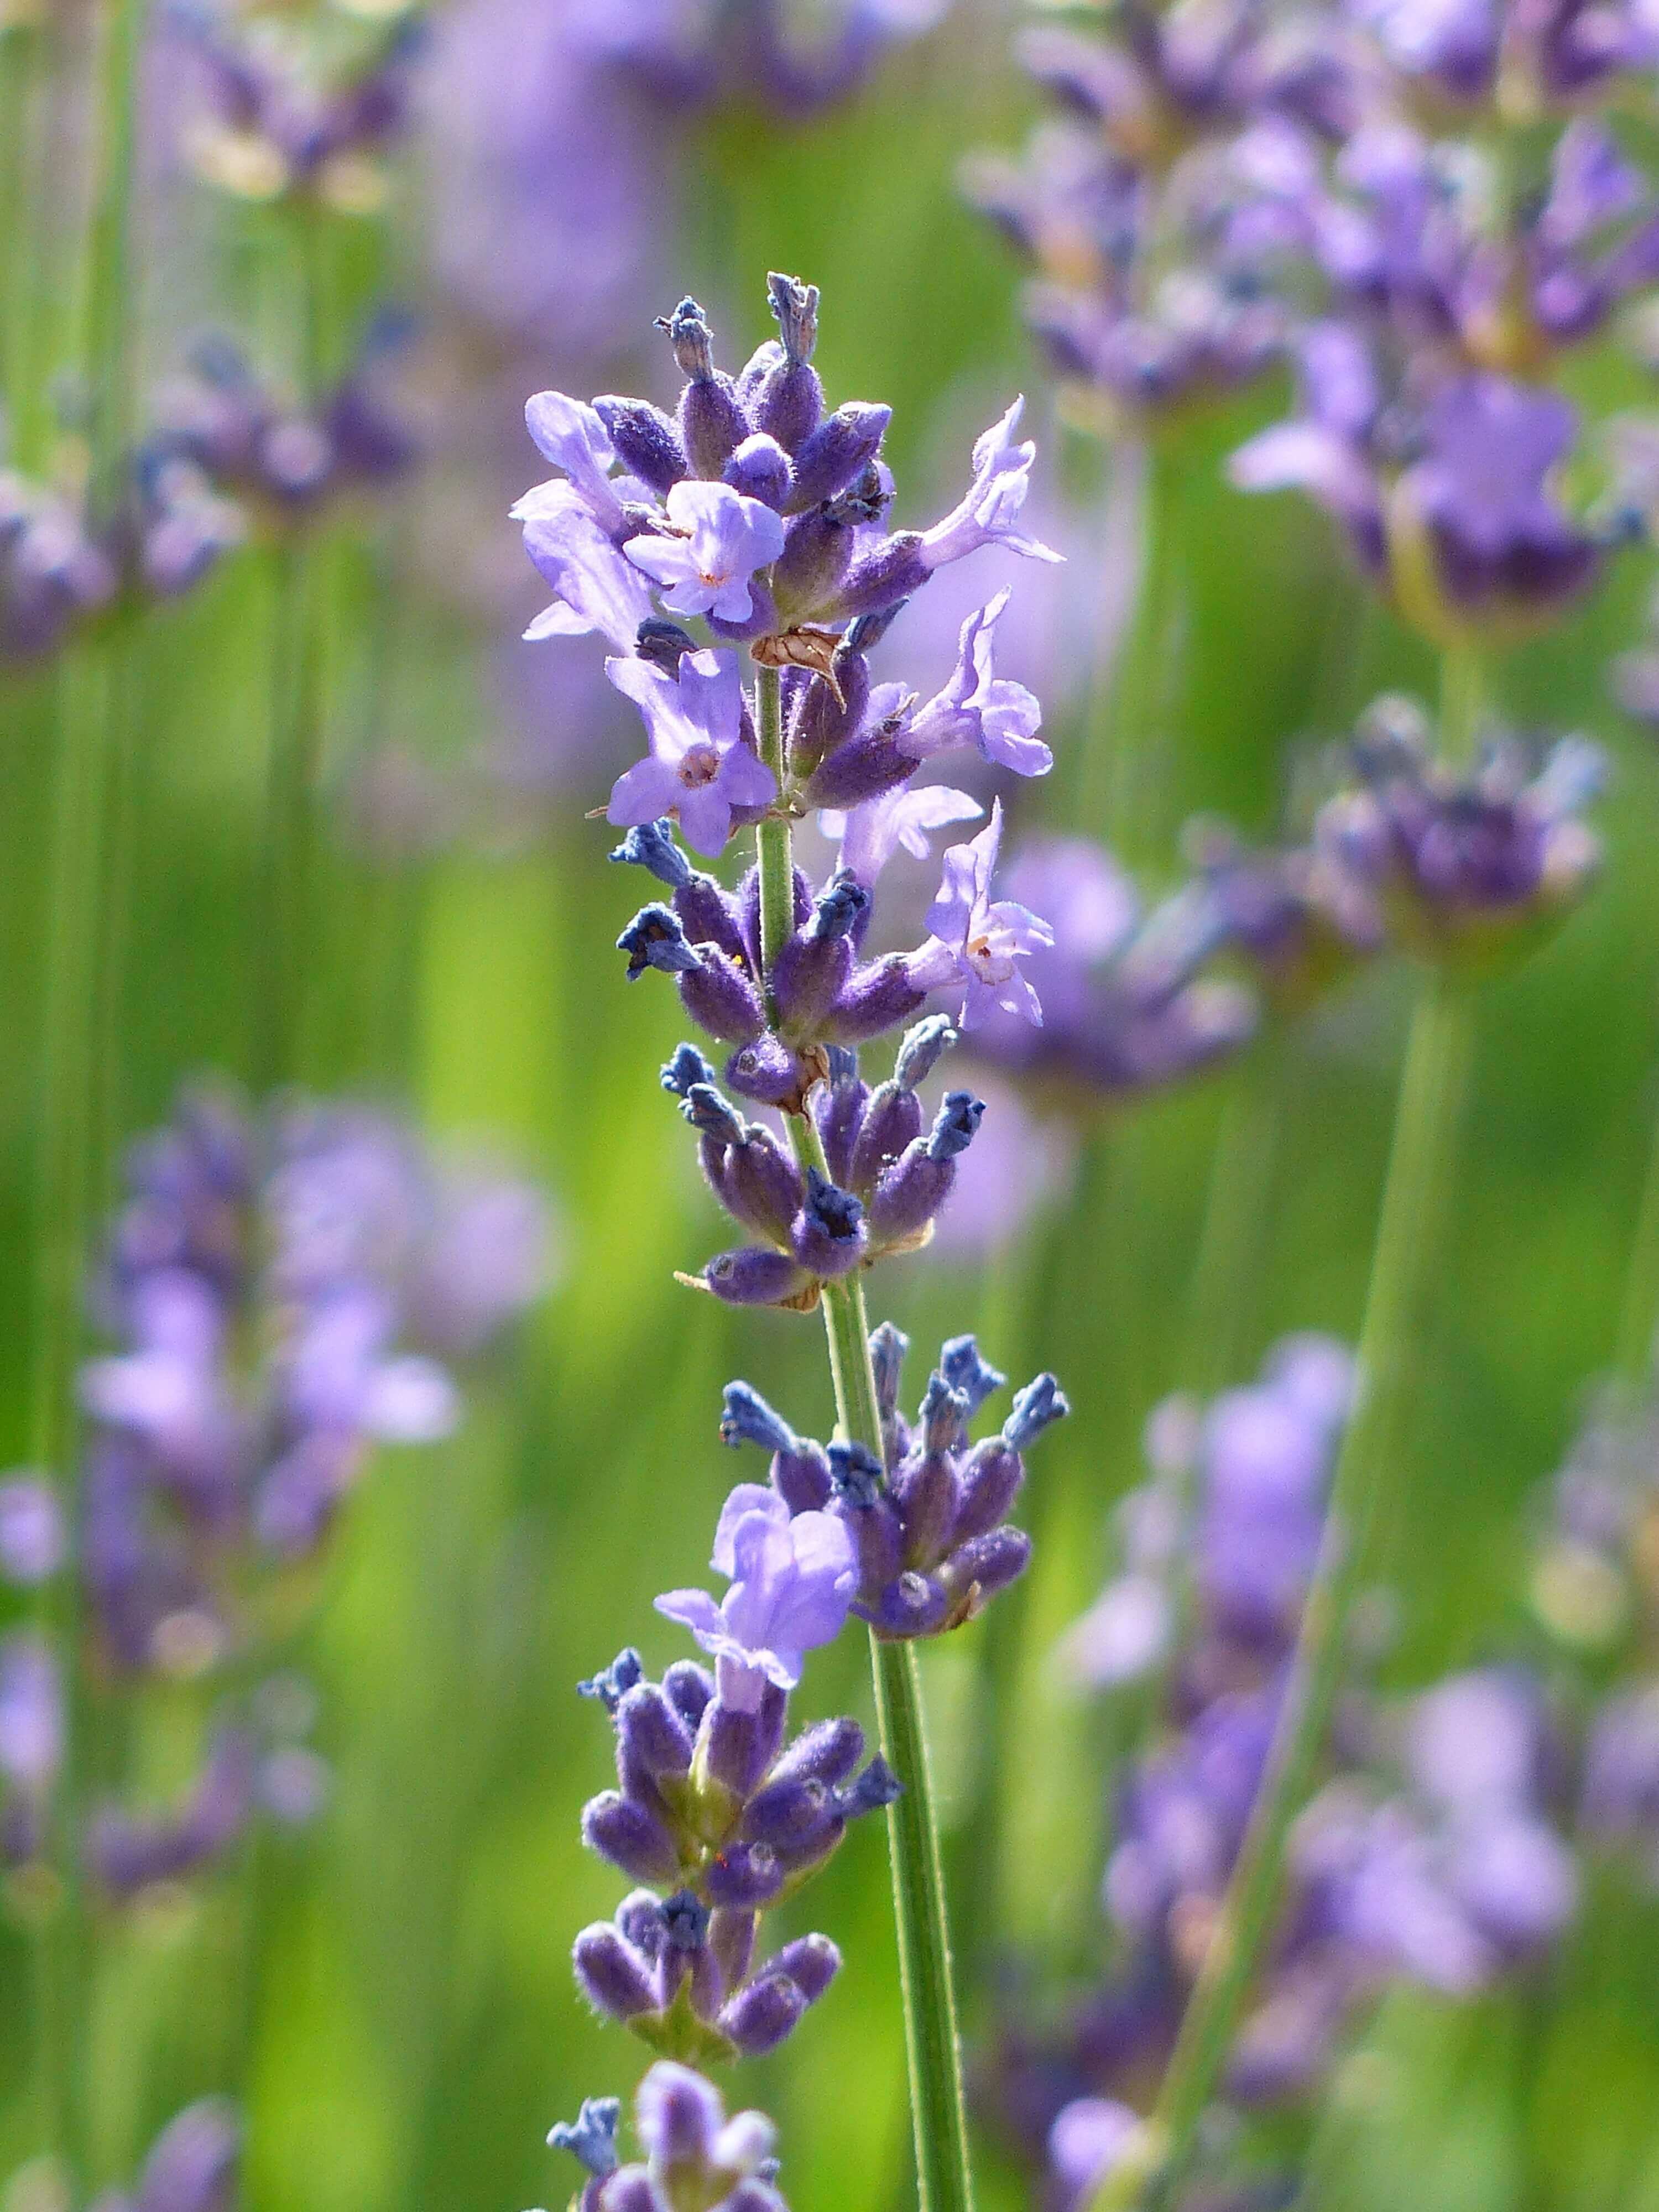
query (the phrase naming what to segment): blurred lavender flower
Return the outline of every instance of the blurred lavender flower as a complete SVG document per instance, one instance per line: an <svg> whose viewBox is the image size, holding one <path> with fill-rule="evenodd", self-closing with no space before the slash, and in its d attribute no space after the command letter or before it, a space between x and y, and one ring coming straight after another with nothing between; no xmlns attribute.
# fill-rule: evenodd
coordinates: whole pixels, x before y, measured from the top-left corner
<svg viewBox="0 0 1659 2212"><path fill-rule="evenodd" d="M109 2191L96 2199L98 2212L233 2212L239 2201L242 2125L237 2110L227 2099L205 2098L182 2109L155 2139L135 2189Z"/></svg>
<svg viewBox="0 0 1659 2212"><path fill-rule="evenodd" d="M829 0L811 11L812 28L804 28L786 0L576 0L569 15L574 40L605 59L661 106L678 116L733 97L751 99L769 118L793 120L809 117L853 95L889 51L932 28L946 14L951 0Z"/></svg>
<svg viewBox="0 0 1659 2212"><path fill-rule="evenodd" d="M49 1579L62 1564L64 1554L64 1530L57 1494L49 1482L30 1473L20 1472L0 1480L0 1577L20 1588L32 1588Z"/></svg>
<svg viewBox="0 0 1659 2212"><path fill-rule="evenodd" d="M1493 103L1506 111L1570 108L1606 98L1622 74L1648 70L1659 57L1659 33L1639 0L1615 0L1606 7L1579 0L1556 0L1540 6L1530 0L1348 0L1352 18L1374 34L1382 56L1404 87L1465 112Z"/></svg>
<svg viewBox="0 0 1659 2212"><path fill-rule="evenodd" d="M1492 740L1476 772L1453 771L1430 757L1427 720L1408 702L1390 698L1376 702L1362 723L1352 751L1362 787L1327 804L1316 823L1315 846L1340 869L1349 886L1371 901L1376 927L1423 950L1478 960L1559 922L1587 886L1600 863L1600 842L1580 817L1603 780L1602 756L1582 737L1559 739L1540 766L1517 738L1505 734Z"/></svg>
<svg viewBox="0 0 1659 2212"><path fill-rule="evenodd" d="M844 1624L857 1588L853 1549L845 1526L828 1513L794 1515L778 1494L757 1485L739 1485L729 1496L717 1527L712 1566L732 1585L719 1607L703 1590L677 1590L657 1599L657 1611L691 1629L700 1644L717 1659L720 1699L731 1711L754 1712L769 1683L787 1691L799 1685L805 1651L834 1640Z"/></svg>

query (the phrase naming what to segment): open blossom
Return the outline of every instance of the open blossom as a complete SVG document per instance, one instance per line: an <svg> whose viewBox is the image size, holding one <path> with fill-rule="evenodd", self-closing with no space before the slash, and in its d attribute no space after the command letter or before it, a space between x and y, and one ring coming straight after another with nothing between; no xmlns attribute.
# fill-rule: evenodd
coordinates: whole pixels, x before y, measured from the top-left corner
<svg viewBox="0 0 1659 2212"><path fill-rule="evenodd" d="M607 428L593 406L559 392L548 391L532 396L526 406L526 423L533 441L544 457L564 472L569 484L601 527L609 533L620 530L625 519L622 493L611 477L617 459ZM532 511L544 494L556 488L557 479L525 494L513 511L515 517Z"/></svg>
<svg viewBox="0 0 1659 2212"><path fill-rule="evenodd" d="M979 818L984 809L970 794L947 786L894 788L848 810L822 809L817 820L824 836L839 841L838 866L866 887L872 886L892 854L901 848L916 859L926 860L931 852L929 832L959 822Z"/></svg>
<svg viewBox="0 0 1659 2212"><path fill-rule="evenodd" d="M641 623L653 613L652 594L645 578L623 557L574 487L559 480L533 489L515 505L512 515L524 524L524 544L532 562L556 597L524 633L528 641L599 631L619 650L631 649Z"/></svg>
<svg viewBox="0 0 1659 2212"><path fill-rule="evenodd" d="M768 1682L787 1690L799 1683L805 1651L832 1641L843 1626L858 1586L851 1541L843 1522L825 1512L791 1516L782 1498L759 1485L738 1485L731 1494L718 1523L712 1565L732 1583L719 1606L704 1590L672 1591L656 1600L659 1612L691 1629L699 1644L716 1657L720 1698L735 1711L756 1711Z"/></svg>
<svg viewBox="0 0 1659 2212"><path fill-rule="evenodd" d="M667 493L666 514L673 535L647 534L629 538L623 548L629 560L666 590L663 605L673 613L689 616L709 613L726 622L747 623L754 605L749 579L779 557L785 543L785 522L773 508L724 484L680 481Z"/></svg>
<svg viewBox="0 0 1659 2212"><path fill-rule="evenodd" d="M675 677L641 659L612 658L605 665L612 684L639 706L647 726L651 753L623 775L613 787L607 818L618 827L635 827L674 813L695 850L718 855L730 837L733 807L766 805L778 795L775 777L743 739L743 695L735 654L727 652L704 650L682 654Z"/></svg>
<svg viewBox="0 0 1659 2212"><path fill-rule="evenodd" d="M950 848L945 857L940 892L927 916L931 936L909 962L914 980L940 988L960 981L963 987L961 1026L972 1030L998 1007L1042 1025L1042 1003L1017 963L1037 949L1051 947L1055 940L1048 923L1026 908L1011 901L992 901L989 893L1001 837L1000 801L997 801L988 826L969 843Z"/></svg>
<svg viewBox="0 0 1659 2212"><path fill-rule="evenodd" d="M1046 775L1053 766L1053 752L1036 736L1042 720L1040 702L1024 684L994 674L994 629L1012 595L1006 589L963 623L957 668L945 688L913 714L896 738L900 751L918 761L964 744L974 744L987 760L1024 775Z"/></svg>
<svg viewBox="0 0 1659 2212"><path fill-rule="evenodd" d="M989 544L1000 544L1019 555L1054 562L1064 556L1019 530L1018 521L1030 488L1030 473L1036 453L1035 441L1016 440L1024 404L1023 395L1016 398L1002 418L980 436L973 451L973 477L969 490L957 507L921 536L918 557L928 573Z"/></svg>

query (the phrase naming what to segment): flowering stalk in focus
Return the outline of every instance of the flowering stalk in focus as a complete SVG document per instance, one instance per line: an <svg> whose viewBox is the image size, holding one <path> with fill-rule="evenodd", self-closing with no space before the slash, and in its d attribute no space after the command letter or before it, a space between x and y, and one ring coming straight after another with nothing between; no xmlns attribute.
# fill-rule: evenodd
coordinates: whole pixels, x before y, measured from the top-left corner
<svg viewBox="0 0 1659 2212"><path fill-rule="evenodd" d="M969 1090L948 1091L930 1121L918 1091L957 1036L1001 1014L1038 1024L1042 1007L1024 969L1053 933L1027 907L993 896L1002 817L947 853L924 940L910 951L864 957L881 871L900 844L926 853L930 831L981 811L966 794L917 780L937 757L966 745L1017 775L1047 772L1038 702L994 671L1001 593L963 623L955 671L932 697L873 681L868 656L935 570L989 545L1053 559L1018 524L1035 448L1018 439L1019 402L978 441L963 500L927 532L890 530L885 407L850 402L828 412L814 367L817 291L775 274L768 288L780 332L734 377L716 368L709 325L690 298L660 324L686 381L674 416L638 399L538 394L526 410L532 436L562 473L517 503L527 552L556 596L530 635L606 635L611 680L642 710L650 751L613 787L608 816L627 833L613 858L646 871L659 889L618 939L632 979L653 969L673 979L687 1013L726 1053L721 1070L687 1042L661 1075L699 1137L704 1175L749 1238L686 1279L728 1302L823 1312L839 1430L830 1452L805 1445L750 1393L730 1401L727 1423L775 1450L773 1488L733 1492L714 1552L728 1594L675 1593L662 1602L720 1661L715 1680L662 1736L637 1870L691 1876L684 1895L635 1905L577 1964L591 1997L657 2041L693 2033L744 2047L751 1997L748 1944L727 1953L720 1913L769 1903L789 1863L767 1827L750 1838L754 1788L769 1790L800 1651L833 1636L854 1604L869 1622L883 1756L898 1793L888 1809L919 2183L924 2206L963 2212L971 2201L949 1937L913 1641L961 1626L1024 1566L1026 1545L1003 1525L1028 1443L1066 1405L1048 1376L1020 1395L1000 1443L966 1452L966 1422L994 1382L967 1340L946 1352L912 1435L896 1416L897 1336L868 1330L862 1279L870 1266L925 1243L985 1110ZM817 889L793 866L792 823L816 807L840 841L839 863ZM716 858L741 826L756 828L756 861L734 895L685 856L674 826L697 854ZM907 1024L890 1078L871 1086L858 1048ZM621 1808L589 1838L626 1867L637 1815ZM708 1798L733 1715L758 1744ZM763 2016L783 2023L811 1996L789 1967ZM715 641L703 646L684 623L700 617Z"/></svg>

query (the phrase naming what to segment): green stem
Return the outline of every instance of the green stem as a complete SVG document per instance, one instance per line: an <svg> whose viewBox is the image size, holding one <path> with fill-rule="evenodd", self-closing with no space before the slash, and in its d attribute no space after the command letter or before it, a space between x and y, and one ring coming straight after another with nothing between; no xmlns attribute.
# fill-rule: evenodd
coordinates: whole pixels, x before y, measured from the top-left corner
<svg viewBox="0 0 1659 2212"><path fill-rule="evenodd" d="M1214 1148L1190 1293L1188 1346L1180 1382L1202 1397L1210 1396L1236 1377L1244 1317L1251 1305L1250 1287L1269 1220L1279 1144L1279 1103L1276 1042L1261 1042L1237 1075L1223 1115Z"/></svg>
<svg viewBox="0 0 1659 2212"><path fill-rule="evenodd" d="M1190 2162L1202 2117L1217 2087L1279 1899L1286 1838L1316 1770L1346 1656L1346 1630L1380 1492L1399 1463L1422 1300L1435 1272L1470 1050L1470 1006L1465 985L1436 970L1424 986L1407 1047L1358 1352L1359 1396L1335 1467L1323 1536L1267 1773L1168 2070L1150 2131L1158 2170L1146 2203L1166 2206ZM1132 2202L1112 2178L1096 2196L1096 2212Z"/></svg>
<svg viewBox="0 0 1659 2212"><path fill-rule="evenodd" d="M83 1329L83 1272L100 1187L100 1103L107 1093L99 1066L106 1002L96 969L107 931L110 770L116 714L123 710L126 625L116 617L75 642L65 660L58 702L58 757L49 878L39 1158L32 1439L34 1459L58 1480L76 1559L81 1518L76 1457L75 1380ZM90 1748L91 1699L82 1655L78 1579L73 1572L53 1578L45 1605L64 1680L66 1731L47 1832L61 1897L42 1925L37 1954L37 2062L45 2137L59 2166L70 2212L86 2202L90 2188L87 2008L91 1946L81 1845ZM144 19L143 0L109 0L99 16L93 198L87 235L76 358L89 394L89 510L99 520L118 497L130 441L134 312L131 210L138 52Z"/></svg>
<svg viewBox="0 0 1659 2212"><path fill-rule="evenodd" d="M871 1631L872 1661L881 1749L904 1790L887 1815L920 2212L973 2212L957 2008L941 1854L926 1738L920 1676L913 1644L884 1642ZM862 1280L855 1274L823 1285L822 1304L839 1428L845 1437L884 1456ZM793 853L789 820L781 813L764 820L757 832L763 970L768 977L793 920ZM756 683L759 751L783 782L778 672L759 668ZM827 1163L816 1124L808 1112L788 1115L789 1136L798 1160L827 1176Z"/></svg>

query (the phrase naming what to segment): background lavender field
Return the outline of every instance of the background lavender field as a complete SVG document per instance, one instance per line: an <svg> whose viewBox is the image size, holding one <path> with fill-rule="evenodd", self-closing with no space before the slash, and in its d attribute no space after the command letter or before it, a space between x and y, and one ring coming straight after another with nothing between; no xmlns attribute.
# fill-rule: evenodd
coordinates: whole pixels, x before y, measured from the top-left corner
<svg viewBox="0 0 1659 2212"><path fill-rule="evenodd" d="M572 1988L572 1932L614 1904L616 1877L580 1848L580 1804L605 1784L603 1717L572 1691L636 1641L654 1672L684 1642L651 1599L701 1570L706 1533L736 1470L717 1434L721 1386L742 1374L815 1434L833 1419L817 1328L724 1307L672 1278L718 1238L717 1217L653 1073L684 1033L653 977L635 990L609 951L635 901L589 811L635 755L596 654L516 641L544 596L507 506L544 470L521 422L543 388L640 392L671 405L678 383L652 318L694 292L725 362L770 336L766 272L785 270L822 289L818 365L837 394L890 403L886 450L909 517L942 512L974 438L1018 389L1041 447L1029 518L1069 556L1015 586L1000 668L1036 691L1055 775L1013 792L1012 834L1103 832L1110 773L1097 764L1131 562L1112 450L1021 320L1023 270L964 188L964 162L1018 148L1042 103L1012 58L1013 0L964 0L884 35L844 97L781 98L775 79L704 87L599 49L631 13L617 0L447 0L404 15L343 1L252 11L280 37L377 52L422 19L386 66L401 108L295 216L293 191L249 168L189 15L146 25L134 188L132 424L199 420L180 385L204 333L243 348L288 410L351 376L409 438L335 418L338 482L188 486L192 550L160 591L153 551L139 611L20 632L0 671L0 1460L35 1461L40 1357L38 1204L57 775L88 665L113 651L117 683L91 1153L100 1218L117 1204L124 1149L202 1077L248 1086L275 1066L304 1091L403 1112L453 1155L533 1182L546 1195L540 1268L503 1294L501 1325L467 1352L453 1433L379 1443L294 1607L275 1663L305 1723L315 1802L198 1871L100 1905L87 2050L94 2179L125 2187L160 2128L188 2101L246 2081L249 2206L492 2211L563 2203L573 2180L542 2136L595 2089L623 2088L639 2069L615 2027L594 2021ZM1115 1560L1109 1510L1141 1478L1148 1413L1169 1391L1246 1382L1280 1338L1310 1330L1352 1340L1362 1306L1414 968L1389 952L1189 1082L1104 1105L1033 1085L1009 1182L960 1192L933 1249L883 1278L876 1303L921 1346L971 1327L1017 1382L1039 1365L1060 1375L1073 1417L1045 1443L1024 1510L1036 1559L1006 1612L923 1650L978 2109L994 2120L1000 2033L1098 1973L1113 1771L1146 1717L1145 1693L1080 1687L1054 1658ZM1475 1072L1443 1265L1416 1358L1408 1441L1389 1486L1369 1577L1393 1592L1377 1674L1406 1692L1452 1669L1516 1655L1555 1663L1527 1599L1549 1479L1613 1357L1659 1097L1659 750L1615 699L1611 665L1641 642L1654 581L1650 547L1626 550L1599 591L1543 635L1493 655L1498 711L1527 728L1583 730L1607 748L1601 878L1553 936L1482 988ZM1543 1960L1462 1997L1401 1980L1310 2095L1249 2122L1265 2156L1310 2174L1300 2204L1352 2212L1613 2212L1659 2207L1659 1902L1630 1858L1586 1863L1575 1924ZM1221 817L1254 842L1304 829L1326 751L1378 692L1437 686L1430 652L1369 592L1311 505L1228 483L1227 456L1285 414L1294 379L1283 361L1165 435L1158 461L1179 608L1158 656L1133 860L1155 892L1185 877L1180 825ZM10 459L33 480L74 476L86 443L73 308L97 132L101 9L0 5ZM810 2026L742 2085L779 2122L793 2212L909 2201L902 2022L883 1844L873 1822L850 1837L811 1901L846 1969ZM272 972L259 868L269 836L268 738L296 664L281 629L297 556L317 703L322 798L311 869L310 945L296 981ZM1267 1084L1277 1101L1266 1236L1236 1281L1219 1371L1194 1373L1194 1272L1218 1142ZM175 1798L195 1767L222 1680L185 1669L104 1701L93 1772L136 1801ZM49 2204L33 2157L32 1927L41 1909L26 1866L0 1916L0 2172L17 2171L6 2212ZM1620 333L1572 356L1563 382L1601 415L1656 404ZM988 2125L980 2187L992 2209L1036 2203L1041 2188L1006 2124ZM844 1643L818 1656L804 1711L869 1715L860 1651ZM915 611L946 665L962 617L976 601ZM898 892L920 912L933 878L901 860ZM273 999L292 988L293 1032L270 1057ZM1630 129L1653 148L1652 72ZM756 52L753 25L726 34L726 61ZM0 1592L21 1633L33 1600Z"/></svg>

